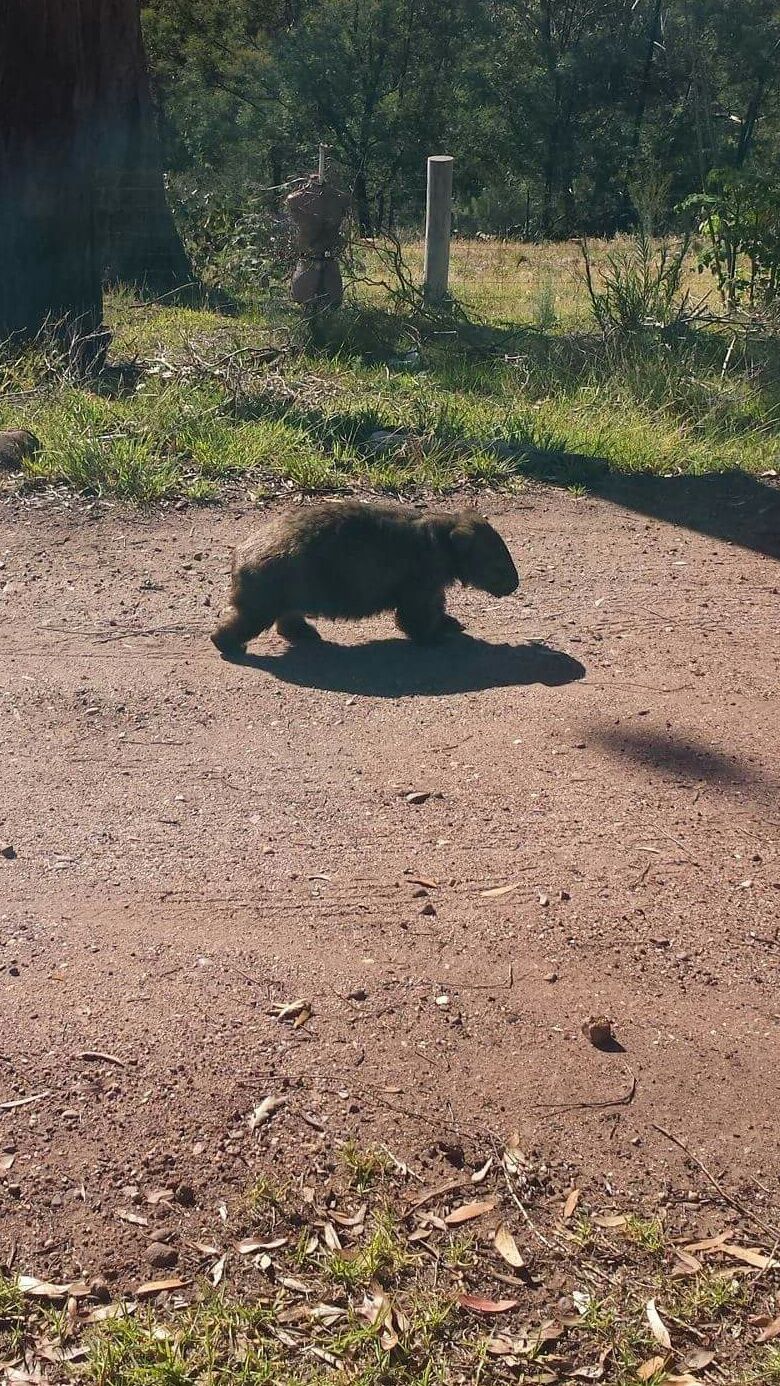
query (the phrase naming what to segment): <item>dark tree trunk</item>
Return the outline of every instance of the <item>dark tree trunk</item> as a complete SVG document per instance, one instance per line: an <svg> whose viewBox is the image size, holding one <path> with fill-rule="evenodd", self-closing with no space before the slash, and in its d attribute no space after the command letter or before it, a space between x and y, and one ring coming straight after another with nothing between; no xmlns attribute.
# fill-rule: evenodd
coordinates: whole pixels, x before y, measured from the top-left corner
<svg viewBox="0 0 780 1386"><path fill-rule="evenodd" d="M167 204L159 147L158 134L140 25L139 0L104 0L100 8L97 54L101 114L97 172L98 194L104 249L104 279L132 284L159 295L192 283L193 273Z"/></svg>
<svg viewBox="0 0 780 1386"><path fill-rule="evenodd" d="M373 234L373 223L365 175L361 170L356 175L354 181L354 198L359 228L362 236L369 237Z"/></svg>
<svg viewBox="0 0 780 1386"><path fill-rule="evenodd" d="M93 338L102 324L101 267L93 175L96 98L96 76L85 39L84 20L96 17L101 0L6 0L0 7L0 341L13 336L34 337L47 322L70 342Z"/></svg>

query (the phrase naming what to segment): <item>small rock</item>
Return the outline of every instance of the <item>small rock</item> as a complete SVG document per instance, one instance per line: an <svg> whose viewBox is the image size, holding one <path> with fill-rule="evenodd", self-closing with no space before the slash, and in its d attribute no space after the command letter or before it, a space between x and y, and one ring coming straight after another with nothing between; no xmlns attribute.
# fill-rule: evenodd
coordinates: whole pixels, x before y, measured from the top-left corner
<svg viewBox="0 0 780 1386"><path fill-rule="evenodd" d="M465 1151L463 1146L457 1142L440 1141L438 1144L438 1150L448 1162L457 1169L462 1169L465 1164Z"/></svg>
<svg viewBox="0 0 780 1386"><path fill-rule="evenodd" d="M110 1301L111 1297L111 1292L106 1280L99 1276L92 1279L89 1286L89 1292L91 1297L100 1303L105 1303Z"/></svg>
<svg viewBox="0 0 780 1386"><path fill-rule="evenodd" d="M450 1004L450 1000L449 996L445 994L441 994L435 998L435 1004L442 1009L448 1008Z"/></svg>
<svg viewBox="0 0 780 1386"><path fill-rule="evenodd" d="M421 907L419 912L420 916L431 917L436 917L436 910L433 904L429 901Z"/></svg>
<svg viewBox="0 0 780 1386"><path fill-rule="evenodd" d="M174 1192L174 1200L183 1207L194 1207L196 1200L194 1189L188 1183L181 1183L176 1188Z"/></svg>
<svg viewBox="0 0 780 1386"><path fill-rule="evenodd" d="M405 799L408 804L413 805L420 805L425 803L430 797L430 791L414 791L406 794Z"/></svg>
<svg viewBox="0 0 780 1386"><path fill-rule="evenodd" d="M545 894L540 893L538 897L540 906L544 908L548 907L550 903L549 896Z"/></svg>
<svg viewBox="0 0 780 1386"><path fill-rule="evenodd" d="M590 1017L583 1025L583 1033L593 1046L600 1049L608 1048L615 1044L615 1037L612 1022L608 1017Z"/></svg>
<svg viewBox="0 0 780 1386"><path fill-rule="evenodd" d="M571 896L568 890L562 888L559 893L559 898L561 902L567 902L571 900Z"/></svg>
<svg viewBox="0 0 780 1386"><path fill-rule="evenodd" d="M13 846L8 843L0 843L0 856L8 860L12 860L16 859L17 854Z"/></svg>
<svg viewBox="0 0 780 1386"><path fill-rule="evenodd" d="M558 972L552 971L544 976L544 981L551 984L558 982Z"/></svg>
<svg viewBox="0 0 780 1386"><path fill-rule="evenodd" d="M347 999L362 1002L368 999L368 993L364 988L359 987L354 989L347 994Z"/></svg>
<svg viewBox="0 0 780 1386"><path fill-rule="evenodd" d="M160 1242L153 1242L147 1247L146 1258L150 1265L155 1268L172 1268L177 1264L178 1254L175 1248Z"/></svg>

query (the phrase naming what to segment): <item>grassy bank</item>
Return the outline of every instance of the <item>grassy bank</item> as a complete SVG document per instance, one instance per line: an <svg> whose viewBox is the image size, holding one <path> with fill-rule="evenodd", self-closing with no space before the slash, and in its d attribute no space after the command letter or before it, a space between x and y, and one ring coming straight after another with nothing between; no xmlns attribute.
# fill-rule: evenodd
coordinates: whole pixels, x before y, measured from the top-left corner
<svg viewBox="0 0 780 1386"><path fill-rule="evenodd" d="M333 1177L280 1188L262 1179L240 1206L225 1211L215 1235L188 1243L199 1256L199 1274L172 1272L123 1292L99 1282L52 1286L28 1277L0 1280L0 1367L9 1381L72 1382L92 1386L296 1386L434 1386L438 1383L533 1383L537 1386L573 1386L580 1381L603 1381L608 1386L715 1386L779 1386L777 1266L765 1236L741 1229L732 1209L707 1204L627 1210L589 1206L576 1192L544 1192L545 1175L511 1144L483 1169L429 1189L380 1150L342 1149ZM718 1223L716 1236L701 1230Z"/></svg>
<svg viewBox="0 0 780 1386"><path fill-rule="evenodd" d="M615 469L659 473L741 469L758 474L776 467L780 446L780 370L773 346L722 326L699 327L675 339L651 331L629 341L606 341L593 325L576 245L540 246L471 241L454 243L452 285L472 319L424 320L395 304L378 282L387 277L368 251L363 276L340 313L308 335L281 293L247 306L239 316L134 302L125 294L109 297L106 316L115 334L110 358L116 367L89 388L73 384L44 349L0 364L0 425L32 427L44 446L25 466L23 485L63 482L85 491L144 501L182 496L204 502L235 483L257 496L288 490L347 490L364 487L402 493L419 488L442 494L461 485L513 485L528 471L526 455L574 453L606 459ZM405 251L413 277L419 277L421 248L412 244ZM376 430L401 430L404 436L377 449ZM597 272L611 248L598 242L591 248Z"/></svg>

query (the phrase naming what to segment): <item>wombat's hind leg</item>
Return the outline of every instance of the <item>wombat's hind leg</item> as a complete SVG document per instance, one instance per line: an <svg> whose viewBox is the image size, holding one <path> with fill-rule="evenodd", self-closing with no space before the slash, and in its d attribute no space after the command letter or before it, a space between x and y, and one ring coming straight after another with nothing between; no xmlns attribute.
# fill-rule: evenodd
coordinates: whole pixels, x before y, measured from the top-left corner
<svg viewBox="0 0 780 1386"><path fill-rule="evenodd" d="M317 641L322 638L315 627L306 621L301 613L292 612L282 615L276 622L276 630L284 638L291 643L297 643L305 641Z"/></svg>
<svg viewBox="0 0 780 1386"><path fill-rule="evenodd" d="M273 617L265 619L259 616L251 617L234 608L231 616L224 620L211 635L212 642L223 655L235 655L241 653L247 643L268 628L272 623Z"/></svg>
<svg viewBox="0 0 780 1386"><path fill-rule="evenodd" d="M405 595L396 609L396 624L414 643L425 644L435 643L452 630L453 619L446 614L444 596L441 590L437 589L431 592L420 591Z"/></svg>

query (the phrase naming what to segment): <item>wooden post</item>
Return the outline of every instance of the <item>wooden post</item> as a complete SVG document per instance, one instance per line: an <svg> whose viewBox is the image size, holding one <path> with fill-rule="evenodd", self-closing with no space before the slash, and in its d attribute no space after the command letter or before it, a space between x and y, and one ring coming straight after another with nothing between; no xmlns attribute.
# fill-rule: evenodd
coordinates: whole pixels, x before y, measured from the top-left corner
<svg viewBox="0 0 780 1386"><path fill-rule="evenodd" d="M318 177L320 184L324 184L326 176L327 156L328 146L322 143L319 145L318 168Z"/></svg>
<svg viewBox="0 0 780 1386"><path fill-rule="evenodd" d="M451 212L454 159L450 156L429 156L427 164L427 198L424 278L424 295L427 302L433 303L440 302L447 297L450 247Z"/></svg>

